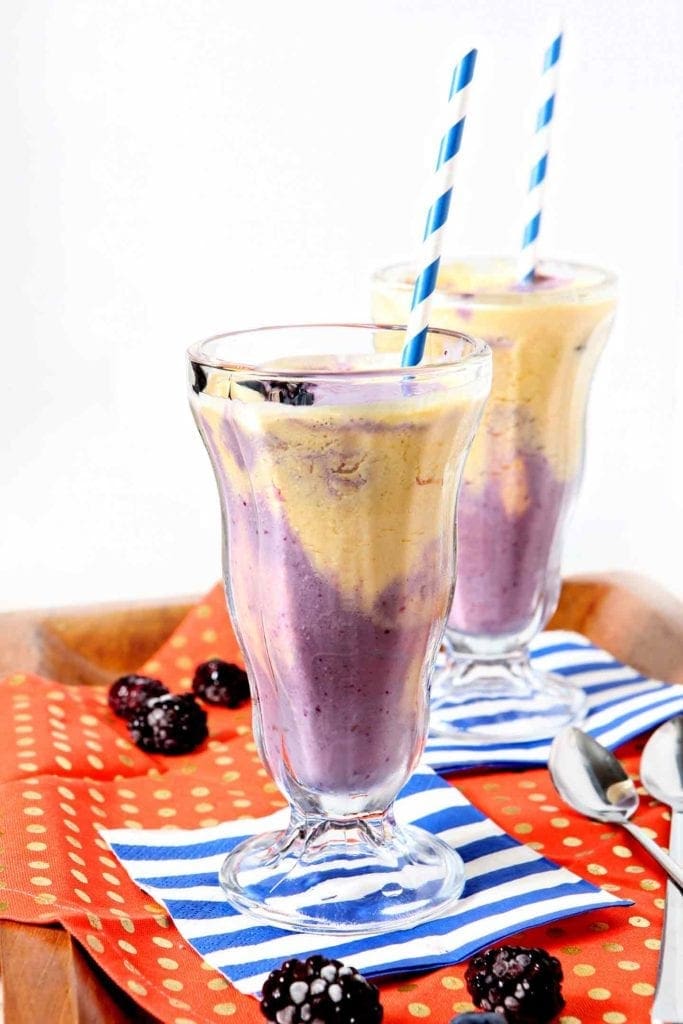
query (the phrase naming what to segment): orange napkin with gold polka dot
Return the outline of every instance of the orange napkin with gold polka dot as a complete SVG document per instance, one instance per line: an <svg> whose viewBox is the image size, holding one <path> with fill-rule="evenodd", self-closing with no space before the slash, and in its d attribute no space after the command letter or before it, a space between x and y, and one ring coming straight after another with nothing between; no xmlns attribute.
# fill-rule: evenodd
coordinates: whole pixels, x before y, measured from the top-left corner
<svg viewBox="0 0 683 1024"><path fill-rule="evenodd" d="M149 1012L168 1024L202 1024L232 1017L246 1024L262 1021L256 1000L242 995L186 945L160 906L150 902L120 867L99 833L103 828L204 827L229 819L266 815L284 803L260 762L251 736L249 707L209 710L209 741L193 754L168 758L146 755L130 744L125 724L108 710L105 688L72 687L30 675L14 675L0 682L0 712L7 728L0 754L0 822L4 845L0 916L25 923L60 923L80 941L107 974ZM543 946L561 959L565 972L563 1024L637 1024L648 1018L656 971L664 892L663 873L622 832L583 819L558 804L546 768L514 772L472 771L458 774L457 786L469 800L505 830L581 876L635 903L632 907L603 910L517 934L514 943ZM174 691L188 690L195 665L211 657L242 662L225 610L222 592L217 588L193 610L143 671L161 678ZM386 1024L400 1024L422 1018L446 1024L456 1012L470 1008L462 965L380 984ZM645 796L637 819L665 846L668 840L669 811ZM618 751L628 770L636 776L644 737Z"/></svg>

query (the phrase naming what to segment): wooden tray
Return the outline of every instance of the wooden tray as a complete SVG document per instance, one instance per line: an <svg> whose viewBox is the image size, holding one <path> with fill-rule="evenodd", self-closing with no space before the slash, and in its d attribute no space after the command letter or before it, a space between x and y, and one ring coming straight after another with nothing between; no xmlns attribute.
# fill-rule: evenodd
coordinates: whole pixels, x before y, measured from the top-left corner
<svg viewBox="0 0 683 1024"><path fill-rule="evenodd" d="M74 685L104 684L140 665L160 646L191 607L192 598L169 601L0 614L0 675L13 671L31 671ZM156 1019L147 1014L103 974L81 946L59 927L39 927L0 922L0 965L4 994L4 1020L10 1024L105 1024L134 1021L152 1024ZM578 631L645 675L683 684L683 604L650 581L625 573L607 576L573 578L564 582L559 606L550 626Z"/></svg>

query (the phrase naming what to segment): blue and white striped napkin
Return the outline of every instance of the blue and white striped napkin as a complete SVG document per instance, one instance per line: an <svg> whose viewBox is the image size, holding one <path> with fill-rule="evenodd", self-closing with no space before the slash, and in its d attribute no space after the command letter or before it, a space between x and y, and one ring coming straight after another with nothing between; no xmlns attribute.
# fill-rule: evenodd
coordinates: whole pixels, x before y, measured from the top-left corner
<svg viewBox="0 0 683 1024"><path fill-rule="evenodd" d="M538 635L531 643L531 661L536 668L558 674L585 691L587 698L587 716L580 726L605 746L612 749L683 711L683 686L647 678L616 660L612 655L595 646L579 634L567 631L547 631ZM481 766L532 765L547 765L551 741L546 739L528 742L503 743L459 740L446 736L430 734L423 760L437 771L444 772ZM440 701L441 719L449 717L447 703ZM495 706L487 702L487 713L495 712ZM458 715L462 715L462 704L458 709Z"/></svg>
<svg viewBox="0 0 683 1024"><path fill-rule="evenodd" d="M250 994L258 993L267 974L288 957L304 958L318 951L344 960L370 976L393 974L449 965L467 958L474 952L523 929L593 909L629 904L590 884L514 840L483 815L454 788L424 766L417 771L402 792L396 804L397 820L422 826L455 846L466 864L466 884L457 910L439 919L412 928L374 936L332 937L290 932L259 923L229 906L218 883L217 872L226 854L243 838L287 823L286 810L262 819L243 819L200 830L109 830L101 833L133 880L166 908L184 939L208 962L227 976L240 991ZM366 889L368 875L359 876Z"/></svg>

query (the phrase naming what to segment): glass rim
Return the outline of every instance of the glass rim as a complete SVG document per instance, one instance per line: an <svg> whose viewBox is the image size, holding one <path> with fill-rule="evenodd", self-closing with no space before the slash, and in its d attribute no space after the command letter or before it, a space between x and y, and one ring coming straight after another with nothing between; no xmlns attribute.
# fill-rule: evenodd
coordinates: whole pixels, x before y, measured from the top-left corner
<svg viewBox="0 0 683 1024"><path fill-rule="evenodd" d="M483 339L461 331L428 326L427 337L435 335L466 343L470 350L450 362L422 362L415 366L375 367L348 370L316 368L261 367L254 363L220 358L207 352L206 348L213 343L272 332L331 329L367 331L395 331L406 332L406 325L369 322L337 322L331 321L265 325L220 333L198 341L188 347L187 355L191 363L210 369L268 380L309 380L314 379L363 381L380 378L384 380L399 379L409 374L412 379L422 379L475 368L491 360L490 348Z"/></svg>
<svg viewBox="0 0 683 1024"><path fill-rule="evenodd" d="M544 287L533 288L519 283L513 288L472 291L459 291L436 287L434 296L460 306L466 305L527 306L552 304L561 301L582 301L603 295L609 297L615 294L618 282L617 275L612 271L594 264L575 260L547 257L538 261L537 266L541 271L564 270L572 272L575 278L552 288ZM374 271L371 276L372 286L386 285L397 291L412 294L414 284L419 268L415 261L406 259L385 264ZM490 264L517 267L518 258L510 255L470 254L459 256L452 254L441 261L446 266L453 264L468 267L484 266ZM585 281L576 280L580 272L591 274L592 279ZM410 280L405 280L405 275L412 275Z"/></svg>

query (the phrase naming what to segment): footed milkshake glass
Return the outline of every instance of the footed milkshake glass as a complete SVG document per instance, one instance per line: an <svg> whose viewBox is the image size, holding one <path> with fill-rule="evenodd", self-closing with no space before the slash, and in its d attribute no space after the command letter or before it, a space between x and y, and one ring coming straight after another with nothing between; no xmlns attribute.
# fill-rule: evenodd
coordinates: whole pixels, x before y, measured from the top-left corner
<svg viewBox="0 0 683 1024"><path fill-rule="evenodd" d="M458 898L463 884L463 863L453 848L424 830L395 822L392 802L415 768L426 738L431 674L453 594L456 497L464 461L490 387L490 353L485 344L454 332L431 332L433 356L407 374L394 353L377 353L389 334L401 349L405 329L370 325L305 325L256 329L213 338L189 349L190 402L217 479L222 514L224 575L230 613L245 659L253 697L253 728L259 754L291 806L289 827L248 839L229 854L219 874L230 903L269 923L291 929L329 933L378 932L411 925L439 914Z"/></svg>
<svg viewBox="0 0 683 1024"><path fill-rule="evenodd" d="M563 726L581 721L585 712L585 694L558 676L533 669L527 646L548 621L557 605L561 584L560 565L564 527L580 483L584 448L584 425L590 381L612 323L616 299L616 279L601 269L569 263L542 261L532 284L519 285L513 259L472 258L442 266L431 315L433 325L467 332L488 341L493 353L493 389L466 465L459 504L457 583L445 638L446 664L436 675L432 704L431 731L466 741L522 742L550 738ZM373 279L373 317L401 322L407 315L415 272L407 263L379 271Z"/></svg>

